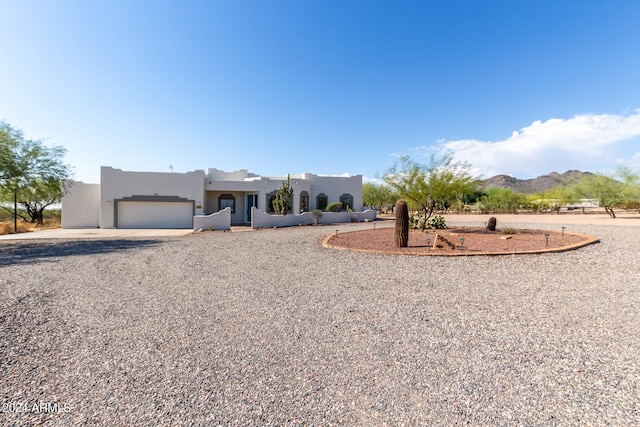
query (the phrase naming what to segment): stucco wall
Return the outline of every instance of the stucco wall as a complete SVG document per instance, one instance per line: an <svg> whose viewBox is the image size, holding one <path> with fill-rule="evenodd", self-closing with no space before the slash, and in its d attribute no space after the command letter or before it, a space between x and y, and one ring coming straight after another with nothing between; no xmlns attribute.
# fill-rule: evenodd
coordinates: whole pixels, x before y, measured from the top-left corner
<svg viewBox="0 0 640 427"><path fill-rule="evenodd" d="M172 173L138 172L124 171L110 167L101 167L100 201L100 228L114 228L114 200L140 195L149 196L175 196L195 201L195 214L200 216L203 212L204 194L204 184L205 176L204 171L200 170L183 173Z"/></svg>
<svg viewBox="0 0 640 427"><path fill-rule="evenodd" d="M231 208L226 208L221 211L208 215L200 215L194 216L193 221L194 226L193 227L194 231L203 230L207 230L211 229L216 230L229 230L231 225Z"/></svg>
<svg viewBox="0 0 640 427"><path fill-rule="evenodd" d="M309 225L314 224L312 212L308 212L300 214L276 215L266 213L259 209L252 208L252 220L251 222L252 228L264 228L281 227L303 225ZM363 212L324 212L322 216L318 221L319 224L326 224L356 222L371 221L376 219L376 210L367 210Z"/></svg>
<svg viewBox="0 0 640 427"><path fill-rule="evenodd" d="M240 181L244 180L248 178L259 178L259 176L253 173L249 173L247 169L241 169L236 171L228 172L214 168L209 168L207 174L207 178L210 178L214 180L233 181Z"/></svg>
<svg viewBox="0 0 640 427"><path fill-rule="evenodd" d="M87 184L80 181L75 181L70 184L67 194L62 197L62 212L61 227L66 228L100 227L100 184Z"/></svg>

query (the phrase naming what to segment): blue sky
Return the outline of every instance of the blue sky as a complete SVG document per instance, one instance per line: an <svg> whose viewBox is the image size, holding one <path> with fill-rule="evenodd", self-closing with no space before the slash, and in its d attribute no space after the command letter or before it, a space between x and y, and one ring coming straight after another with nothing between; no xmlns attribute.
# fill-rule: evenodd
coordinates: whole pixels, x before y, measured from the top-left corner
<svg viewBox="0 0 640 427"><path fill-rule="evenodd" d="M4 19L0 29L3 58L0 77L0 119L24 131L27 137L66 147L77 180L98 183L101 164L127 170L181 172L212 167L225 170L245 169L271 177L306 172L332 175L361 174L370 179L382 174L403 154L425 163L430 155L452 151L456 159L469 162L474 172L486 178L501 173L523 178L572 169L608 172L623 163L640 170L640 4L637 0L583 1L343 1L265 1L5 0L0 5Z"/></svg>

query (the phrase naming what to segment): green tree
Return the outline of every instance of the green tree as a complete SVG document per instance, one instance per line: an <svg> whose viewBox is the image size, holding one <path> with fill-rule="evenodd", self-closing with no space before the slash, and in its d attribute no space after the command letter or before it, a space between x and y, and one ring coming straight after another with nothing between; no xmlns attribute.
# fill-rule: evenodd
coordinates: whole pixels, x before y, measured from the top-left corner
<svg viewBox="0 0 640 427"><path fill-rule="evenodd" d="M563 185L561 184L543 192L532 194L526 197L527 203L531 209L538 211L554 211L559 214L561 206L574 203L580 198L573 185Z"/></svg>
<svg viewBox="0 0 640 427"><path fill-rule="evenodd" d="M473 194L477 187L477 179L471 176L469 172L469 165L465 163L453 162L453 154L447 154L439 159L432 155L428 166L418 163L405 156L397 163L386 171L384 178L385 182L398 193L398 196L408 201L412 208L420 211L423 215L425 224L435 210L444 210L458 201L463 200L466 195Z"/></svg>
<svg viewBox="0 0 640 427"><path fill-rule="evenodd" d="M640 176L628 166L619 166L614 175L597 174L583 178L575 185L576 192L583 197L597 199L599 203L612 218L616 218L614 208L636 199L640 196Z"/></svg>
<svg viewBox="0 0 640 427"><path fill-rule="evenodd" d="M480 200L480 206L483 211L490 212L496 212L515 213L522 206L526 205L526 197L522 194L515 192L511 189L494 187L487 189L485 193Z"/></svg>
<svg viewBox="0 0 640 427"><path fill-rule="evenodd" d="M397 199L393 196L393 190L388 185L369 183L365 183L362 185L363 203L364 206L371 206L378 210L379 210L384 206L393 205Z"/></svg>
<svg viewBox="0 0 640 427"><path fill-rule="evenodd" d="M71 175L71 167L63 163L63 158L66 153L65 149L59 146L47 147L40 141L25 139L21 130L12 127L4 122L0 122L0 203L3 208L24 219L29 222L42 224L43 210L52 204L60 202L65 190L65 186ZM18 204L24 207L28 219L17 211Z"/></svg>

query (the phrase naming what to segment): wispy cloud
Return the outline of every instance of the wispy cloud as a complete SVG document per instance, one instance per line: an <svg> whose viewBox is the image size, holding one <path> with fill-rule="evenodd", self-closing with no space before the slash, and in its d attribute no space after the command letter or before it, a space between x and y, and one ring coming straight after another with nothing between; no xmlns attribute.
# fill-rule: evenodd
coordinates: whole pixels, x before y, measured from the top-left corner
<svg viewBox="0 0 640 427"><path fill-rule="evenodd" d="M374 177L372 178L367 176L363 176L363 183L370 183L378 185L380 185L384 184L384 180L382 178Z"/></svg>
<svg viewBox="0 0 640 427"><path fill-rule="evenodd" d="M341 174L318 174L318 176L327 177L351 177L356 175L350 174L349 172L345 172Z"/></svg>
<svg viewBox="0 0 640 427"><path fill-rule="evenodd" d="M435 153L453 152L455 160L469 162L475 173L487 177L498 174L506 174L524 178L548 173L552 171L563 172L570 169L587 169L599 166L613 169L620 159L620 154L625 144L628 151L640 149L637 142L631 140L640 136L640 110L636 110L632 115L596 114L581 114L568 119L555 118L544 121L535 121L530 125L515 131L506 139L497 141L483 141L474 139L454 140L438 140L436 145L427 147L417 147L415 151L427 155ZM634 155L625 157L628 162L640 167L640 150Z"/></svg>

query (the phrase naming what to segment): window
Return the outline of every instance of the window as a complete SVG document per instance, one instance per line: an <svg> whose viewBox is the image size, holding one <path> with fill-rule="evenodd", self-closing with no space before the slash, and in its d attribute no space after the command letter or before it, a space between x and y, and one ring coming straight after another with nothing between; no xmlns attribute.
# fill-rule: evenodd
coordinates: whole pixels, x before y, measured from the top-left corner
<svg viewBox="0 0 640 427"><path fill-rule="evenodd" d="M321 210L325 210L328 204L328 197L325 193L320 193L316 198L316 209Z"/></svg>
<svg viewBox="0 0 640 427"><path fill-rule="evenodd" d="M344 211L345 210L353 210L353 196L347 193L340 195L340 200L338 201L342 202Z"/></svg>
<svg viewBox="0 0 640 427"><path fill-rule="evenodd" d="M267 213L271 213L271 214L275 213L274 207L273 206L273 202L275 199L278 192L279 191L275 190L267 194Z"/></svg>
<svg viewBox="0 0 640 427"><path fill-rule="evenodd" d="M308 212L309 210L309 196L308 192L304 191L302 191L300 195L300 212Z"/></svg>
<svg viewBox="0 0 640 427"><path fill-rule="evenodd" d="M275 190L267 194L267 213L275 214L275 210L273 204L279 192L279 190ZM293 194L287 208L287 214L288 214L292 213L293 205Z"/></svg>
<svg viewBox="0 0 640 427"><path fill-rule="evenodd" d="M220 211L228 207L231 209L231 213L234 214L235 212L235 198L236 197L231 194L223 194L219 196L218 201L218 210Z"/></svg>

